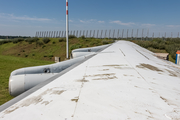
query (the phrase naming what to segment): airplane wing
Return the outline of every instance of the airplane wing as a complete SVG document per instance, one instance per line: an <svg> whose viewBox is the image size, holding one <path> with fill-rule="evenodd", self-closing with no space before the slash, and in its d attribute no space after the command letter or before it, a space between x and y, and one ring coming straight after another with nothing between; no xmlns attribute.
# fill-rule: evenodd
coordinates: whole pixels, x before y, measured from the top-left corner
<svg viewBox="0 0 180 120"><path fill-rule="evenodd" d="M128 119L139 120L143 120L147 119L154 120L176 120L180 119L180 67L167 61L158 58L151 52L131 42L125 41L117 41L102 51L90 56L78 64L72 66L63 71L44 82L36 86L6 103L0 107L0 119L3 120L110 120L108 119L117 120L121 119L124 120Z"/></svg>

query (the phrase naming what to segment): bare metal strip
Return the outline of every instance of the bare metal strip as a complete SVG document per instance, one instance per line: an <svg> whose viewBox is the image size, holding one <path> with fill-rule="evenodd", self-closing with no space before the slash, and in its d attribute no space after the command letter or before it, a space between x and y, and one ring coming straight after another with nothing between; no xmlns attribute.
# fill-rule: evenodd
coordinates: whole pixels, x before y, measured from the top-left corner
<svg viewBox="0 0 180 120"><path fill-rule="evenodd" d="M149 60L149 58L136 49L136 51L142 55Z"/></svg>
<svg viewBox="0 0 180 120"><path fill-rule="evenodd" d="M124 55L125 57L125 55L121 49L119 47L119 49L122 53Z"/></svg>

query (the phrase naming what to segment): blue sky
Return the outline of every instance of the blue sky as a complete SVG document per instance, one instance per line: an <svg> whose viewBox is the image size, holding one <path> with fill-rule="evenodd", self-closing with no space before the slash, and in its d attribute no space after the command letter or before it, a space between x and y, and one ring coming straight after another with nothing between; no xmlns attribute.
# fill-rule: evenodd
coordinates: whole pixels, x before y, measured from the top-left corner
<svg viewBox="0 0 180 120"><path fill-rule="evenodd" d="M180 0L69 0L69 26L70 30L113 30L122 29L131 31L132 29L142 31L143 28L146 33L149 28L150 35L154 32L156 37L160 34L161 37L166 31L168 37L173 32L173 36L177 36L178 32L180 32L180 14L179 16L180 8ZM66 10L66 0L0 0L0 35L13 35L34 36L37 31L58 31L65 30Z"/></svg>

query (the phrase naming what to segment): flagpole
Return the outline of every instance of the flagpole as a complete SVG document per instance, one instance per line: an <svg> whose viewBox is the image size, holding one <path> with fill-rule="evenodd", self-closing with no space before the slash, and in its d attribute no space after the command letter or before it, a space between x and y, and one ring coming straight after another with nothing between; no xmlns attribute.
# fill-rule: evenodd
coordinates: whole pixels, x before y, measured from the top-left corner
<svg viewBox="0 0 180 120"><path fill-rule="evenodd" d="M66 0L66 57L68 60L69 56L69 42L68 38L69 32L68 17L68 0Z"/></svg>

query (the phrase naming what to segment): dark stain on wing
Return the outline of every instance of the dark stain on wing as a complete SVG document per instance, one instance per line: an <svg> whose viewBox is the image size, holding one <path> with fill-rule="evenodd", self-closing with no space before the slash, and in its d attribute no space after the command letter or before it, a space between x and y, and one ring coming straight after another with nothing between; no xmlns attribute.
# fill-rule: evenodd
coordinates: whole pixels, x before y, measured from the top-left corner
<svg viewBox="0 0 180 120"><path fill-rule="evenodd" d="M118 79L115 75L115 73L107 73L105 74L101 74L89 75L83 76L86 77L92 77L93 79L91 80L107 80L114 79Z"/></svg>
<svg viewBox="0 0 180 120"><path fill-rule="evenodd" d="M107 77L94 79L92 80L108 80L113 79L117 79L117 77L115 76L111 76L113 77Z"/></svg>
<svg viewBox="0 0 180 120"><path fill-rule="evenodd" d="M80 97L76 97L73 99L70 100L73 101L78 102L79 98Z"/></svg>
<svg viewBox="0 0 180 120"><path fill-rule="evenodd" d="M43 96L47 94L51 94L49 95L54 94L59 95L63 93L65 91L63 90L59 90L47 89L47 90L43 92L37 96L34 96L27 99L22 102L23 103L17 104L4 111L4 114L8 114L22 107L26 107L33 104L35 105L39 103L47 105L51 102L47 101L43 101Z"/></svg>
<svg viewBox="0 0 180 120"><path fill-rule="evenodd" d="M80 80L76 80L76 82L89 82L89 80L85 80L85 78L84 78Z"/></svg>
<svg viewBox="0 0 180 120"><path fill-rule="evenodd" d="M171 71L166 69L166 71L168 71L170 76L177 77L179 77L174 73L176 72Z"/></svg>
<svg viewBox="0 0 180 120"><path fill-rule="evenodd" d="M139 68L144 68L154 71L163 72L163 71L156 67L149 64L146 64L142 63L142 64L135 66Z"/></svg>
<svg viewBox="0 0 180 120"><path fill-rule="evenodd" d="M97 77L110 76L115 75L115 73L108 73L106 74L101 74L89 75L84 76L86 77Z"/></svg>

